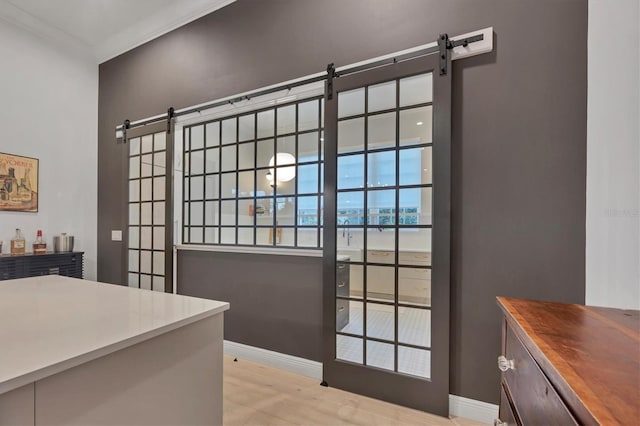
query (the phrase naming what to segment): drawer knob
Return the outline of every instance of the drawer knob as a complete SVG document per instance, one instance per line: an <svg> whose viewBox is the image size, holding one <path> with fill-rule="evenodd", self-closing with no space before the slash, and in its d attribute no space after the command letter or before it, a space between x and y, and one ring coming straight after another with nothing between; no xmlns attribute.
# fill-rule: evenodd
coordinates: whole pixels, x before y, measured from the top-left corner
<svg viewBox="0 0 640 426"><path fill-rule="evenodd" d="M508 426L508 423L506 422L504 422L499 419L495 419L494 422L494 426Z"/></svg>
<svg viewBox="0 0 640 426"><path fill-rule="evenodd" d="M504 355L503 357L502 355L498 357L498 367L500 371L505 372L511 369L515 369L514 360L508 360Z"/></svg>
<svg viewBox="0 0 640 426"><path fill-rule="evenodd" d="M339 307L338 310L338 312L343 312L345 309L345 307Z"/></svg>
<svg viewBox="0 0 640 426"><path fill-rule="evenodd" d="M342 282L337 285L339 286L337 287L342 288L346 286L346 283L344 282Z"/></svg>

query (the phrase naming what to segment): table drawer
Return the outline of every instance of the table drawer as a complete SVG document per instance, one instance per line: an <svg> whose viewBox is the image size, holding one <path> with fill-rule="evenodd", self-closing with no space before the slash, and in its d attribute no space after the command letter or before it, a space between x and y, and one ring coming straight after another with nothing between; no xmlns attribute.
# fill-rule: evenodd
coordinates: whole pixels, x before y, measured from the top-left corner
<svg viewBox="0 0 640 426"><path fill-rule="evenodd" d="M508 393L505 388L506 384L503 383L501 386L501 390L499 410L499 418L494 423L499 426L515 426L519 424L516 419L516 415L511 402L508 396L507 397Z"/></svg>
<svg viewBox="0 0 640 426"><path fill-rule="evenodd" d="M564 403L528 351L510 327L507 325L505 333L505 358L511 362L513 367L502 373L502 377L508 388L517 416L524 425L573 425L577 423Z"/></svg>

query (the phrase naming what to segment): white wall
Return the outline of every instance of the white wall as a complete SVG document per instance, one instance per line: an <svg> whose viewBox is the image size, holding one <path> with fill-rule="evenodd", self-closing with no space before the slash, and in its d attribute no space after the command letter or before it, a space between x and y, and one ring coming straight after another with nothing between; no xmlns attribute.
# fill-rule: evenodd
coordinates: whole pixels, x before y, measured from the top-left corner
<svg viewBox="0 0 640 426"><path fill-rule="evenodd" d="M28 248L35 238L36 230L42 229L50 245L53 235L66 232L75 236L77 250L85 251L86 278L96 279L97 249L97 129L98 69L94 59L39 37L0 19L0 127L2 131L0 138L0 151L40 159L39 198L39 213L0 212L0 239L4 240L3 252L9 252L9 241L18 227L26 233Z"/></svg>
<svg viewBox="0 0 640 426"><path fill-rule="evenodd" d="M589 0L588 73L588 116L586 254L586 303L592 305L640 309L640 89L640 2L636 0Z"/></svg>

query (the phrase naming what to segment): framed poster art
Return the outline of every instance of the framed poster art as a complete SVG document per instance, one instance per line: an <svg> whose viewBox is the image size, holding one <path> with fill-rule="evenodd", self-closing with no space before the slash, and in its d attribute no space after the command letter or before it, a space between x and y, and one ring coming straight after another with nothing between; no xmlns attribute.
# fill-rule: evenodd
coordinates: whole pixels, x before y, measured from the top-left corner
<svg viewBox="0 0 640 426"><path fill-rule="evenodd" d="M39 160L34 158L26 157L3 153L0 153L0 211L38 212L38 196Z"/></svg>

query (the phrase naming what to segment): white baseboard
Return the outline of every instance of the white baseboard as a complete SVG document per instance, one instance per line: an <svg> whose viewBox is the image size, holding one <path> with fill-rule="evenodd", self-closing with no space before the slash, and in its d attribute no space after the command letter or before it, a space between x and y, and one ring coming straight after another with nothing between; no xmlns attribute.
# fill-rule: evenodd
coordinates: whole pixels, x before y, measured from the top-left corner
<svg viewBox="0 0 640 426"><path fill-rule="evenodd" d="M305 376L322 381L322 363L268 350L225 340L224 343L224 354L244 359Z"/></svg>
<svg viewBox="0 0 640 426"><path fill-rule="evenodd" d="M308 377L321 381L322 379L322 363L272 351L224 340L224 353L227 355L248 360ZM462 417L484 423L489 424L493 424L494 420L498 417L498 406L493 404L453 395L449 395L449 407L450 416L457 417Z"/></svg>
<svg viewBox="0 0 640 426"><path fill-rule="evenodd" d="M498 405L488 403L463 397L455 395L449 395L449 408L450 416L457 417L461 417L488 424L493 424L494 420L498 418Z"/></svg>

